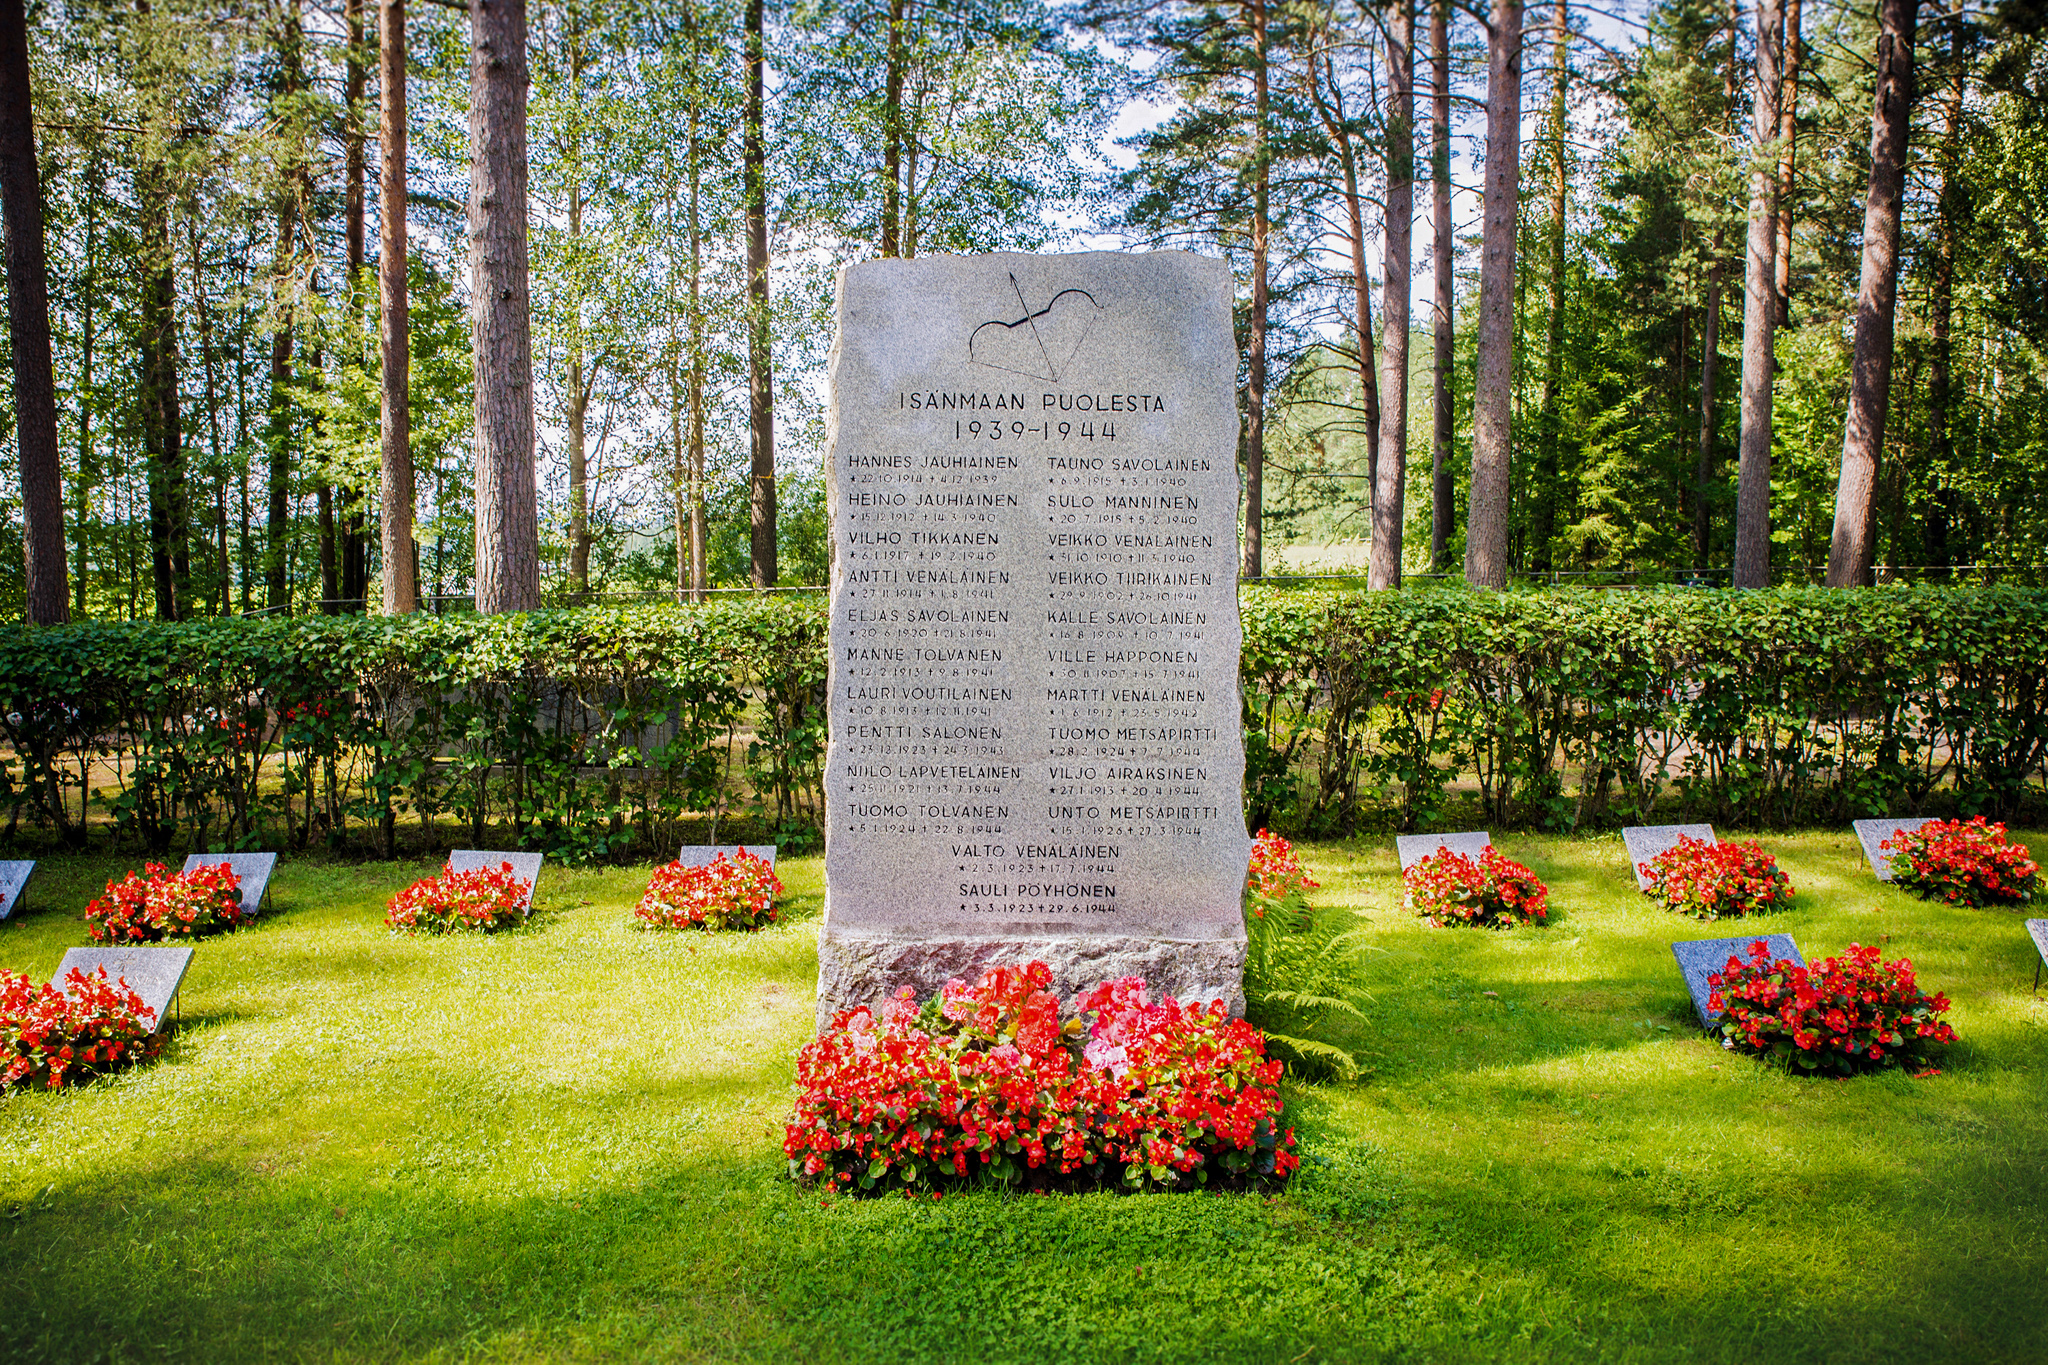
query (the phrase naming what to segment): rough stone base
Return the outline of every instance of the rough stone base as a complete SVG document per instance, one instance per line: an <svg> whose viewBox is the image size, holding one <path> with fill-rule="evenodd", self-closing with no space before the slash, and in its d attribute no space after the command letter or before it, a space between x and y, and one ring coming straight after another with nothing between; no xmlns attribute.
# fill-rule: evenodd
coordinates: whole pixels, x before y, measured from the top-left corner
<svg viewBox="0 0 2048 1365"><path fill-rule="evenodd" d="M951 978L973 979L993 966L1043 961L1050 967L1063 1002L1109 978L1142 975L1154 1000L1169 995L1185 1002L1222 999L1232 1017L1243 1014L1243 970L1247 944L1241 931L1232 938L1191 940L1119 936L927 938L835 931L828 928L821 932L817 1023L821 1029L838 1010L882 1000L908 984L920 1000L935 994Z"/></svg>

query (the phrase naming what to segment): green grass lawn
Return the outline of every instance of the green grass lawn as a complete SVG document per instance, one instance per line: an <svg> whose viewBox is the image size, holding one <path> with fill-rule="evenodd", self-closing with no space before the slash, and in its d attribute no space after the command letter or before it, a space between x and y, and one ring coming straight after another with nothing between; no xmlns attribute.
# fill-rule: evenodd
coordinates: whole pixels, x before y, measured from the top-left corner
<svg viewBox="0 0 2048 1365"><path fill-rule="evenodd" d="M1800 890L1794 906L1755 925L1793 933L1809 957L1876 940L1952 997L1960 1041L1935 1079L1796 1080L1725 1053L1698 1034L1667 941L1726 932L1663 913L1635 894L1618 840L1502 839L1553 886L1554 925L1508 932L1432 929L1401 914L1390 839L1304 847L1322 903L1354 908L1373 941L1371 1019L1347 1038L1371 1068L1360 1083L1290 1091L1305 1167L1286 1195L949 1197L940 1203L821 1198L787 1182L778 1144L797 1050L811 1029L821 862L787 861L785 921L757 936L651 936L625 927L645 871L545 872L536 924L498 940L403 940L381 929L383 901L425 867L280 861L275 913L250 930L201 943L183 994L183 1025L159 1064L75 1091L0 1097L0 1358L43 1361L687 1359L918 1361L1624 1359L1650 1361L2048 1360L2048 993L2029 994L2034 955L2016 913L1928 906L1875 883L1848 834L1767 838ZM46 976L84 933L77 912L123 861L46 860L33 891L43 908L0 927L0 966Z"/></svg>

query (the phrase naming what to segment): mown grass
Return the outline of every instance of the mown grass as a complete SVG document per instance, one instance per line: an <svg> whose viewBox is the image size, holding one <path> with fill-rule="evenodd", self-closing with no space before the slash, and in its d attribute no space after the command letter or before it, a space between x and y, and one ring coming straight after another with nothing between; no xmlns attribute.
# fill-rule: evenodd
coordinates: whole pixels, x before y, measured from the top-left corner
<svg viewBox="0 0 2048 1365"><path fill-rule="evenodd" d="M76 1091L0 1098L0 1357L17 1360L1361 1360L2038 1360L2048 1356L2048 998L2029 995L2033 956L2016 914L1929 906L1877 885L1846 833L1770 838L1801 891L1794 908L1768 919L1813 955L1877 939L1952 997L1961 1042L1934 1080L1800 1081L1727 1055L1698 1035L1667 942L1722 932L1662 913L1634 894L1617 840L1501 839L1553 885L1556 925L1504 933L1431 929L1399 913L1394 859L1385 839L1307 848L1323 903L1354 908L1373 941L1371 1019L1348 1038L1372 1068L1363 1082L1291 1094L1308 1162L1286 1195L821 1200L783 1179L778 1127L812 1013L820 861L785 863L791 914L759 936L653 936L625 927L644 871L545 872L537 924L499 940L400 940L380 928L382 901L423 866L281 863L275 914L249 931L202 943L184 993L184 1025L160 1064ZM120 863L49 860L34 889L45 909L0 926L0 966L45 975L83 932L75 913Z"/></svg>

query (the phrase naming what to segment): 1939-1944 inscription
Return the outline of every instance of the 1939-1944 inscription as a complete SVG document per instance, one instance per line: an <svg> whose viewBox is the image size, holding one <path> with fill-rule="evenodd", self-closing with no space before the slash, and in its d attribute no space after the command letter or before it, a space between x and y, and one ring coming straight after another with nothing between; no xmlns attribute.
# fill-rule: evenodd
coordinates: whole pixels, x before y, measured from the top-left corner
<svg viewBox="0 0 2048 1365"><path fill-rule="evenodd" d="M833 376L831 490L835 551L831 623L831 746L827 767L827 915L822 948L821 1011L911 985L922 991L996 961L1045 958L1070 990L1131 970L1186 998L1238 1000L1243 944L1239 903L1249 845L1242 816L1235 560L1237 507L1235 379L1228 272L1221 262L1181 253L1009 256L866 262L843 274Z"/></svg>

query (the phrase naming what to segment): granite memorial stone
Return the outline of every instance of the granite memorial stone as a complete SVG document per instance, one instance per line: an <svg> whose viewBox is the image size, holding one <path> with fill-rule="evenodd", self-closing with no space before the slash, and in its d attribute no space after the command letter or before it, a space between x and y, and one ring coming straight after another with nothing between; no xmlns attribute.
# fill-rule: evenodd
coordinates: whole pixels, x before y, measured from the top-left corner
<svg viewBox="0 0 2048 1365"><path fill-rule="evenodd" d="M155 1028L160 1031L169 1017L170 1008L193 957L193 947L133 946L76 947L67 950L52 980L61 987L69 971L76 969L90 976L103 967L109 981L124 979L155 1014Z"/></svg>
<svg viewBox="0 0 2048 1365"><path fill-rule="evenodd" d="M2048 965L2048 919L2037 918L2026 920L2026 927L2036 948L2039 959L2035 968L2034 988L2037 992L2040 985L2043 965Z"/></svg>
<svg viewBox="0 0 2048 1365"><path fill-rule="evenodd" d="M1858 820L1853 822L1853 827L1868 861L1879 880L1889 882L1894 879L1890 865L1891 854L1880 848L1884 840L1901 831L1916 830L1933 817L1911 817L1907 818L1887 818Z"/></svg>
<svg viewBox="0 0 2048 1365"><path fill-rule="evenodd" d="M1465 855L1476 861L1491 844L1489 832L1479 831L1444 834L1418 835L1400 835L1396 837L1397 851L1401 869L1404 873L1418 861L1434 854L1440 849L1448 849Z"/></svg>
<svg viewBox="0 0 2048 1365"><path fill-rule="evenodd" d="M448 867L453 871L462 872L485 868L495 870L504 864L510 864L511 875L527 883L524 910L531 911L538 878L545 856L537 852L511 852L468 850L454 850L448 857Z"/></svg>
<svg viewBox="0 0 2048 1365"><path fill-rule="evenodd" d="M243 911L252 918L264 908L268 899L268 886L278 857L275 852L254 852L256 853L192 854L186 859L183 870L190 871L203 867L225 864L231 866L238 878Z"/></svg>
<svg viewBox="0 0 2048 1365"><path fill-rule="evenodd" d="M833 533L825 918L820 941L819 1016L911 986L920 996L995 964L1047 961L1064 993L1140 973L1156 993L1242 1006L1242 892L1251 846L1244 824L1238 691L1236 377L1231 275L1225 262L1180 252L945 257L860 262L840 274L827 462Z"/></svg>
<svg viewBox="0 0 2048 1365"><path fill-rule="evenodd" d="M772 870L775 863L778 845L688 845L681 847L678 860L685 868L709 865L716 855L722 853L729 856L741 850L767 862Z"/></svg>
<svg viewBox="0 0 2048 1365"><path fill-rule="evenodd" d="M1804 962L1790 934L1780 933L1707 940L1676 941L1671 945L1702 1027L1711 1029L1722 1011L1709 1011L1707 1002L1712 989L1707 979L1709 975L1725 971L1730 957L1746 961L1752 944L1761 939L1767 942L1773 959L1789 959L1803 966Z"/></svg>
<svg viewBox="0 0 2048 1365"><path fill-rule="evenodd" d="M1677 843L1681 836L1699 839L1711 844L1718 842L1711 824L1679 824L1671 825L1623 828L1622 833L1632 872L1640 890L1647 890L1649 883L1640 866Z"/></svg>
<svg viewBox="0 0 2048 1365"><path fill-rule="evenodd" d="M0 920L5 920L22 904L27 886L36 866L34 860L9 860L0 862Z"/></svg>

